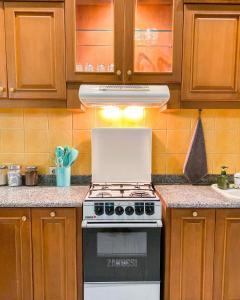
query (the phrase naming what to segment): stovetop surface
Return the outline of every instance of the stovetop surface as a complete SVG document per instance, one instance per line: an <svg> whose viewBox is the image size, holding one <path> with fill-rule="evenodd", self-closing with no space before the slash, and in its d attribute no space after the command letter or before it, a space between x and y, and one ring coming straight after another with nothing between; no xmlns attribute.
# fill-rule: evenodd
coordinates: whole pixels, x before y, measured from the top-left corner
<svg viewBox="0 0 240 300"><path fill-rule="evenodd" d="M93 183L91 186L88 194L86 200L90 200L109 199L113 200L116 199L126 200L130 200L134 201L134 199L157 199L157 198L154 187L151 183Z"/></svg>

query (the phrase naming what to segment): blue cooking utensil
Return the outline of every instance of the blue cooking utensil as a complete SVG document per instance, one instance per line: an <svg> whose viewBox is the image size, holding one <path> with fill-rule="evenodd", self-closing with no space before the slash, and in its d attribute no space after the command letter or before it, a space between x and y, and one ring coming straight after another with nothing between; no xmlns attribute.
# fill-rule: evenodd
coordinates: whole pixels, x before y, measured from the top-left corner
<svg viewBox="0 0 240 300"><path fill-rule="evenodd" d="M70 152L69 159L69 166L71 166L76 160L78 156L79 152L77 149L72 148Z"/></svg>

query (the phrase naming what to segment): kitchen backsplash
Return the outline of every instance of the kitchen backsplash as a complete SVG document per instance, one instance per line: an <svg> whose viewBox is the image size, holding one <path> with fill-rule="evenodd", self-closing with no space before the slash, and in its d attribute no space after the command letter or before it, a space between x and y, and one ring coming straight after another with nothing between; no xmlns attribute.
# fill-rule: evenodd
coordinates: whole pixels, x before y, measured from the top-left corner
<svg viewBox="0 0 240 300"><path fill-rule="evenodd" d="M163 112L157 109L145 109L144 115L140 120L132 121L122 118L115 120L106 120L100 109L91 109L84 113L74 113L61 109L0 109L0 164L7 163L17 163L23 165L37 165L43 174L47 173L48 167L54 165L53 150L58 145L71 145L79 149L80 155L73 168L73 175L89 175L91 171L91 144L90 140L91 128L96 127L149 127L153 129L153 174L182 174L183 165L198 115L198 110L174 110ZM209 170L210 174L218 173L221 165L228 165L230 174L240 170L240 110L203 110L202 115L206 144Z"/></svg>

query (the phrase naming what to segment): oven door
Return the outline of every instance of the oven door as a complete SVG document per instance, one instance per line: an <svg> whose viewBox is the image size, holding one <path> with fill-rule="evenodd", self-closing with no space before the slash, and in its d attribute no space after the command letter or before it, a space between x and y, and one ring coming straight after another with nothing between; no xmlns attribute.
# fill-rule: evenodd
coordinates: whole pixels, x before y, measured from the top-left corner
<svg viewBox="0 0 240 300"><path fill-rule="evenodd" d="M160 256L161 222L137 223L93 223L83 222L83 237L84 271L84 300L113 300L129 300L137 296L138 300L160 300Z"/></svg>
<svg viewBox="0 0 240 300"><path fill-rule="evenodd" d="M160 249L161 227L161 223L157 222L147 223L83 223L84 279L85 282L127 282L131 281L135 282L140 281L151 282L156 281L160 281Z"/></svg>

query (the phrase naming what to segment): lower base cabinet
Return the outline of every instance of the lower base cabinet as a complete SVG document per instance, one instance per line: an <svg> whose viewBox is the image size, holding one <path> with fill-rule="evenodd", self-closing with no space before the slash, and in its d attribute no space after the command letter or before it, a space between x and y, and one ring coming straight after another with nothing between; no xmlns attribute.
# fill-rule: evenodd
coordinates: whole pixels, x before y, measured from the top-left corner
<svg viewBox="0 0 240 300"><path fill-rule="evenodd" d="M81 214L81 210L73 208L59 208L55 209L41 208L32 209L22 208L0 208L0 300L77 300L77 238L78 234L76 221L80 222ZM79 299L81 299L81 291L78 291L79 295ZM79 256L82 256L80 251Z"/></svg>
<svg viewBox="0 0 240 300"><path fill-rule="evenodd" d="M1 208L0 211L0 300L33 300L32 279L32 262L31 239L31 230L30 209L11 209Z"/></svg>
<svg viewBox="0 0 240 300"><path fill-rule="evenodd" d="M168 251L170 252L169 271L169 277L168 296L166 299L173 300L212 300L213 282L213 270L214 248L215 214L215 210L201 209L202 210L180 209L172 209L170 213L170 240Z"/></svg>
<svg viewBox="0 0 240 300"><path fill-rule="evenodd" d="M165 271L165 295L164 300L240 300L240 209L171 209L167 208L164 213L166 226Z"/></svg>
<svg viewBox="0 0 240 300"><path fill-rule="evenodd" d="M240 299L240 209L220 209L216 211L216 229L215 242L214 283L214 300L236 300Z"/></svg>
<svg viewBox="0 0 240 300"><path fill-rule="evenodd" d="M77 300L76 255L76 210L71 208L47 209L43 209L32 209L32 230L33 252L33 262L34 270L33 274L34 290L34 300Z"/></svg>

